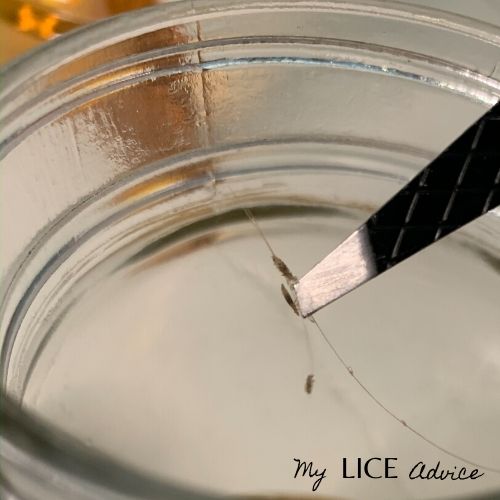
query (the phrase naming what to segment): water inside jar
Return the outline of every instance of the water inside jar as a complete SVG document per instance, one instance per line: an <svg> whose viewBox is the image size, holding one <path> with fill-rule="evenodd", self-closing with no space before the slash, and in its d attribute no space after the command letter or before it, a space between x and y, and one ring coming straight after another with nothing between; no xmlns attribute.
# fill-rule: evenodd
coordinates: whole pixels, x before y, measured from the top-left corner
<svg viewBox="0 0 500 500"><path fill-rule="evenodd" d="M295 316L280 294L281 277L273 265L268 248L243 211L237 208L196 222L128 254L119 253L107 260L108 273L91 273L87 285L53 322L45 342L31 363L22 403L90 446L107 452L133 467L173 481L219 493L272 494L311 492L312 480L294 478L295 458L314 461L315 466L328 469L319 491L331 496L389 498L486 491L500 484L500 476L489 473L479 481L409 481L408 472L417 461L462 467L462 463L440 453L397 423L372 402L352 380L311 325ZM438 444L472 460L493 466L498 458L497 422L500 415L498 388L500 373L500 313L496 299L499 281L498 269L457 236L445 239L317 314L321 326L367 387L394 412ZM295 274L301 275L368 217L369 211L345 206L325 208L281 204L253 209L254 216L274 249ZM342 458L371 457L398 457L399 479L381 482L341 479ZM308 373L315 373L314 389L310 395L303 389Z"/></svg>

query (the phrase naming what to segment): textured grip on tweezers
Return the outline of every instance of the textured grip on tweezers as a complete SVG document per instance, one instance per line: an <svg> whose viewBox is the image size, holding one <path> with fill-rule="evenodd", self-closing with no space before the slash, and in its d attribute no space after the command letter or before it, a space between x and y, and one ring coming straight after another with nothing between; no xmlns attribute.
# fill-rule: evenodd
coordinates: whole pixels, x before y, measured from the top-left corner
<svg viewBox="0 0 500 500"><path fill-rule="evenodd" d="M374 254L378 273L382 272L500 204L500 103L497 103L492 109L473 125L422 171L401 191L390 200L365 223Z"/></svg>

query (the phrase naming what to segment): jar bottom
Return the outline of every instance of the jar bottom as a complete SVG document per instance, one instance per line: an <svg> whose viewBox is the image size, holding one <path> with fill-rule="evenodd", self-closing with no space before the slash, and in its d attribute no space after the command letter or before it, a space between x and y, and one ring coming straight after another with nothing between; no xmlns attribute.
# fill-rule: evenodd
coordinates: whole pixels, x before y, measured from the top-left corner
<svg viewBox="0 0 500 500"><path fill-rule="evenodd" d="M347 497L395 498L416 493L421 498L486 491L500 485L500 477L490 474L478 484L447 481L437 485L408 480L407 472L420 460L433 465L437 457L450 468L463 465L429 446L379 409L349 376L310 323L296 317L279 292L282 279L261 236L240 208L190 224L124 258L119 252L107 266L110 271L88 280L91 284L54 319L49 338L32 361L22 403L83 442L108 453L135 468L192 487L225 494L310 493L311 481L294 479L297 457L328 469L322 492ZM496 427L500 413L497 389L500 313L494 299L499 281L498 270L458 237L449 237L317 314L317 318L328 337L372 393L409 424L440 445L470 459L494 466L497 453ZM253 208L254 216L275 251L297 276L302 274L368 217L368 211L351 207L311 207L287 205ZM370 480L341 480L341 457L398 456L399 479L376 487ZM316 375L311 395L303 387L309 373Z"/></svg>

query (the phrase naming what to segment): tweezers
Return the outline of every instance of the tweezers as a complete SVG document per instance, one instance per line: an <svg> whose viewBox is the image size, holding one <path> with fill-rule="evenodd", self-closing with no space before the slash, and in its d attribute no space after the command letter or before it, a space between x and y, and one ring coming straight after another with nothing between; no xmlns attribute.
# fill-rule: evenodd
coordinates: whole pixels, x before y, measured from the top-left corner
<svg viewBox="0 0 500 500"><path fill-rule="evenodd" d="M320 309L480 216L500 205L500 101L486 113L344 241L293 285L300 314L305 318Z"/></svg>

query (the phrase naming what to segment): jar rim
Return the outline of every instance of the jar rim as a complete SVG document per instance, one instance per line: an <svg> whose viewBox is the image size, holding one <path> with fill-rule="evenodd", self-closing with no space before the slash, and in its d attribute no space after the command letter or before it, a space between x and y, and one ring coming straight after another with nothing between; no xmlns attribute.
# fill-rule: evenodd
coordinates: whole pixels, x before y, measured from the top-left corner
<svg viewBox="0 0 500 500"><path fill-rule="evenodd" d="M326 11L333 13L347 13L359 15L381 16L395 20L407 21L435 27L442 30L450 31L500 47L500 27L483 21L435 8L419 6L390 1L374 1L352 0L348 2L341 2L337 0L279 0L270 4L261 0L247 0L236 4L230 0L198 0L195 9L191 0L178 0L172 3L156 5L131 12L127 12L95 22L59 36L47 43L36 47L22 56L9 62L0 69L0 77L3 83L0 95L8 95L11 89L31 80L35 77L64 65L68 58L84 55L110 44L114 43L155 30L194 20L203 16L223 17L233 13L263 11L283 13L282 12L303 10ZM158 15L160 11L165 20L158 21Z"/></svg>

